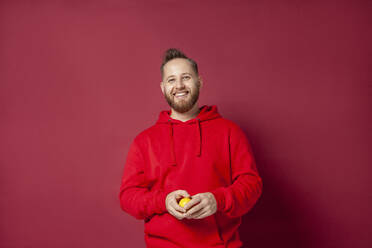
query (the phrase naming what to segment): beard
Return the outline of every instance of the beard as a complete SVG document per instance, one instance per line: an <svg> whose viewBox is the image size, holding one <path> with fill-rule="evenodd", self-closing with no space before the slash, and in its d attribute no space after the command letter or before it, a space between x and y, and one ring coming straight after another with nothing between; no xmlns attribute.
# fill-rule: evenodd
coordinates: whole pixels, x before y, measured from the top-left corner
<svg viewBox="0 0 372 248"><path fill-rule="evenodd" d="M192 109L193 105L194 106L198 99L199 98L200 82L199 83L198 81L197 86L193 92L189 91L189 95L186 99L174 100L175 98L175 96L166 94L164 94L166 100L171 108L173 108L176 112L183 113L187 112Z"/></svg>

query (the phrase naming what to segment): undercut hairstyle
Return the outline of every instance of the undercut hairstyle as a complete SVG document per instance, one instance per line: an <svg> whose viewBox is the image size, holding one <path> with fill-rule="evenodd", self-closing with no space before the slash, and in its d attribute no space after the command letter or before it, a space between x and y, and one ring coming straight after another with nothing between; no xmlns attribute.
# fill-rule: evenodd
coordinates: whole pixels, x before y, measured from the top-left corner
<svg viewBox="0 0 372 248"><path fill-rule="evenodd" d="M187 59L190 63L197 76L198 74L198 67L196 62L192 59L188 57L181 51L175 48L168 48L170 49L166 50L164 54L162 63L160 68L161 72L161 76L163 79L164 73L164 65L171 60L178 58L182 58Z"/></svg>

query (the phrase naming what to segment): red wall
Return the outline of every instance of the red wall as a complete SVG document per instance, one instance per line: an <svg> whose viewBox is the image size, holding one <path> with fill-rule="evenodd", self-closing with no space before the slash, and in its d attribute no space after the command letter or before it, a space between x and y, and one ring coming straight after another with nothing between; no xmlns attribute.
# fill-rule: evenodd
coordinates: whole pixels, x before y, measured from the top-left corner
<svg viewBox="0 0 372 248"><path fill-rule="evenodd" d="M144 247L142 222L121 211L117 197L124 163L130 143L135 135L155 122L160 111L168 108L159 87L160 77L159 69L162 52L169 47L178 47L198 62L204 82L199 104L216 104L223 116L239 124L250 139L264 185L263 195L253 210L244 217L241 233L247 247L285 247L344 248L371 247L371 155L371 119L370 115L371 77L367 59L371 57L370 21L371 5L364 1L165 1L12 1L0 1L0 248L34 247L43 248Z"/></svg>

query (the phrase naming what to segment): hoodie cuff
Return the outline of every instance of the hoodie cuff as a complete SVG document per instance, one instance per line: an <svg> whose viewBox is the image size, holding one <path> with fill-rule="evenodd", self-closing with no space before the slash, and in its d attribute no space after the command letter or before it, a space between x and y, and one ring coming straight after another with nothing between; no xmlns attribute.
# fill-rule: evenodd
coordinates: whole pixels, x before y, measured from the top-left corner
<svg viewBox="0 0 372 248"><path fill-rule="evenodd" d="M159 213L162 213L167 212L165 201L166 201L166 198L169 192L165 191L159 191L159 192L156 198L157 200L156 204L158 205L156 206Z"/></svg>
<svg viewBox="0 0 372 248"><path fill-rule="evenodd" d="M224 190L223 186L212 191L211 192L214 196L216 200L217 204L217 211L222 212L225 208L225 188Z"/></svg>

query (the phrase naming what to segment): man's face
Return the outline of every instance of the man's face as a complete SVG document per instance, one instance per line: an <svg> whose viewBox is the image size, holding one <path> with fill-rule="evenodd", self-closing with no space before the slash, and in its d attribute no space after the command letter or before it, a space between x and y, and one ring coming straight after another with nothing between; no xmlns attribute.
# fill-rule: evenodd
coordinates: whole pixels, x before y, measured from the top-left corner
<svg viewBox="0 0 372 248"><path fill-rule="evenodd" d="M197 101L199 96L199 91L201 84L201 80L199 76L197 76L190 63L188 60L181 58L177 58L171 60L163 66L163 80L161 84L161 88L166 100L171 107L176 111L180 113L183 113L191 110L194 105Z"/></svg>

